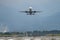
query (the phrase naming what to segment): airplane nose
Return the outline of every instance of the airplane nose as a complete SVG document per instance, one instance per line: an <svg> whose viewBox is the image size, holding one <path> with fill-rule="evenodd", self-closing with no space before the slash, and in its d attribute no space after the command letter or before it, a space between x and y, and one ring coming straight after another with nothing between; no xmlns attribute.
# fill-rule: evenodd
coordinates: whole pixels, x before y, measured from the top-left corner
<svg viewBox="0 0 60 40"><path fill-rule="evenodd" d="M29 9L32 9L32 7L29 7Z"/></svg>

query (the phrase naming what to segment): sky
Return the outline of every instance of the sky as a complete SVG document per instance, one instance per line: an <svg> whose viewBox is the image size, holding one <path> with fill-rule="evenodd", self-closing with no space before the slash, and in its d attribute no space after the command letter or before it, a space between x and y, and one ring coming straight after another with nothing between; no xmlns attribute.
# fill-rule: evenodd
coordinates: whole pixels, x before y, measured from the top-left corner
<svg viewBox="0 0 60 40"><path fill-rule="evenodd" d="M6 25L9 30L9 32L16 31L20 31L18 32L23 31L32 31L37 30L41 31L46 30L60 30L60 0L0 0L0 29L2 28L1 24ZM29 10L27 9L31 6L33 9L34 10L43 11L40 13L36 13L36 15L26 15L26 13L22 13L18 11L22 11ZM2 30L0 30L0 31L1 31Z"/></svg>

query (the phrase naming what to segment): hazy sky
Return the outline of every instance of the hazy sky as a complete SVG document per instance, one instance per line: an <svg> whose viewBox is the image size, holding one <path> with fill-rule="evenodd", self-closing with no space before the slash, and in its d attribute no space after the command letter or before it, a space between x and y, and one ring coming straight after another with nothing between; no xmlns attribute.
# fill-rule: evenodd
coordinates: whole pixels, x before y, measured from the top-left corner
<svg viewBox="0 0 60 40"><path fill-rule="evenodd" d="M27 31L40 30L60 30L60 0L0 0L0 24L8 25L7 26L10 32L11 31ZM37 14L33 16L31 15L26 15L26 13L21 13L17 11L27 10L29 10L27 9L31 6L32 6L34 11L35 10L44 11L41 13L35 13ZM1 25L0 26L1 28Z"/></svg>

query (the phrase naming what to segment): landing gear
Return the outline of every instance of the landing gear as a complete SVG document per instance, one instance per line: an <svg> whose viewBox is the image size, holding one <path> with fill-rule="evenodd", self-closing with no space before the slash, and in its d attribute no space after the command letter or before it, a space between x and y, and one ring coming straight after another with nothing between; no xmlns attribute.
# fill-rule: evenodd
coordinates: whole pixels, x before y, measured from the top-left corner
<svg viewBox="0 0 60 40"><path fill-rule="evenodd" d="M34 14L35 13L31 14L34 15Z"/></svg>

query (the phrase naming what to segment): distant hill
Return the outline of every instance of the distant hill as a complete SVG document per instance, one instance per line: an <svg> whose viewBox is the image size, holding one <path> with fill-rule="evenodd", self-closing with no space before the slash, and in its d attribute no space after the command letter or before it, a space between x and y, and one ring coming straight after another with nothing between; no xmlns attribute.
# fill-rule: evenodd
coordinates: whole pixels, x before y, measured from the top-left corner
<svg viewBox="0 0 60 40"><path fill-rule="evenodd" d="M21 32L8 32L4 33L0 32L0 36L3 36L1 35L6 36L15 36L13 35L22 36L20 37L25 36L60 36L60 30L53 30L51 31L35 31L31 32L33 31Z"/></svg>

